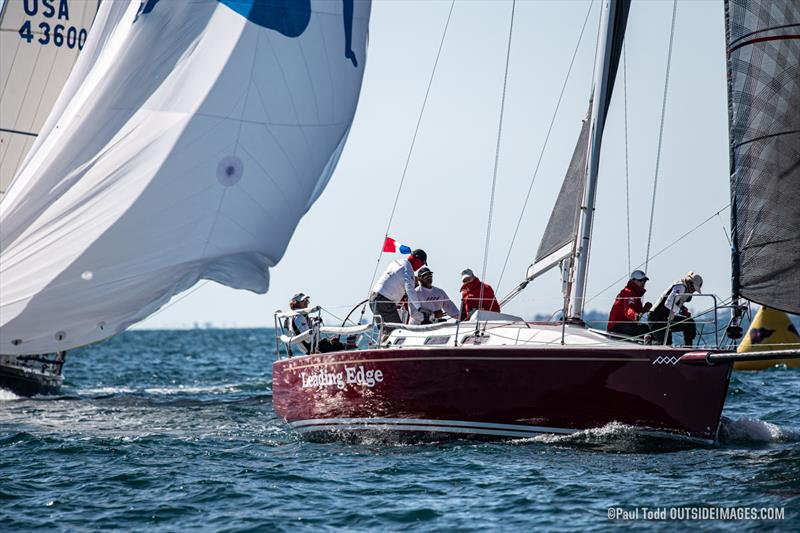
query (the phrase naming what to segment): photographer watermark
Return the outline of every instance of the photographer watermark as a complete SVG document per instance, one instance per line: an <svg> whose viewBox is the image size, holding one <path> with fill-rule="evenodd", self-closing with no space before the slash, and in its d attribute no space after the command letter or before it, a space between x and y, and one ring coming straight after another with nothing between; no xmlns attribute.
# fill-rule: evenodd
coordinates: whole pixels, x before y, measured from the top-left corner
<svg viewBox="0 0 800 533"><path fill-rule="evenodd" d="M628 508L620 507L609 507L607 515L609 520L631 521L636 520L727 520L731 521L740 520L784 520L784 508L780 507L632 507Z"/></svg>

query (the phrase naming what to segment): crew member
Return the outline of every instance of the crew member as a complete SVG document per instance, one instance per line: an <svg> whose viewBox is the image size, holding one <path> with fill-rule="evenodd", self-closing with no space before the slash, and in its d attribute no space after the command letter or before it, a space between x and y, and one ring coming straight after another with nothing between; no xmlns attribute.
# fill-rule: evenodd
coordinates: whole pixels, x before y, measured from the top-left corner
<svg viewBox="0 0 800 533"><path fill-rule="evenodd" d="M496 312L500 312L500 307L495 297L493 289L487 284L481 281L476 277L471 269L466 269L461 272L462 279L461 296L462 294L461 311L461 320L467 320L473 310L484 310Z"/></svg>
<svg viewBox="0 0 800 533"><path fill-rule="evenodd" d="M659 344L664 344L665 333L667 337L667 344L672 344L672 332L677 331L682 332L685 345L692 346L696 335L696 326L685 304L691 301L693 292L701 293L703 279L700 275L690 272L681 279L677 281L664 291L654 308L649 315L649 320L654 337Z"/></svg>
<svg viewBox="0 0 800 533"><path fill-rule="evenodd" d="M635 270L631 275L626 285L618 294L610 311L607 328L609 332L636 337L646 335L650 330L648 325L639 323L641 317L653 307L650 301L642 305L642 297L646 291L645 286L649 279L643 271Z"/></svg>
<svg viewBox="0 0 800 533"><path fill-rule="evenodd" d="M373 315L381 316L383 323L401 323L401 318L398 311L398 307L405 294L408 298L409 314L413 315L418 307L416 298L414 273L422 267L427 264L427 254L421 249L414 250L407 258L400 259L392 262L373 287L369 300ZM388 333L392 329L384 327L384 333Z"/></svg>
<svg viewBox="0 0 800 533"><path fill-rule="evenodd" d="M310 329L312 325L312 319L306 314L298 314L288 319L284 326L290 331L294 337ZM344 350L345 346L340 341L338 337L329 339L325 338L319 339L317 348L319 352L325 353L330 352ZM310 301L310 296L300 293L296 293L292 297L289 303L290 309L295 311L307 309ZM311 341L303 341L296 346L305 354L311 353L313 349ZM321 319L318 324L321 325Z"/></svg>
<svg viewBox="0 0 800 533"><path fill-rule="evenodd" d="M459 314L458 309L446 293L445 291L438 287L432 285L433 277L433 273L427 266L421 268L417 274L417 278L419 285L415 288L416 298L418 302L417 313L411 317L411 324L428 324L447 315L453 318L458 318Z"/></svg>

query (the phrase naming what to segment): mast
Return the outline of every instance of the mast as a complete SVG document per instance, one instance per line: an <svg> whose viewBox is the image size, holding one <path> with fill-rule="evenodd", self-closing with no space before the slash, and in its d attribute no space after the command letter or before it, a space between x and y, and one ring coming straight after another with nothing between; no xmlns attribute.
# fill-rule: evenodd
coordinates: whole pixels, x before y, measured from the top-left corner
<svg viewBox="0 0 800 533"><path fill-rule="evenodd" d="M592 93L588 158L586 169L587 175L581 208L578 237L575 255L576 267L571 289L571 299L569 309L569 317L574 320L580 320L583 314L591 238L602 136L608 107L608 95L613 88L609 83L612 66L612 52L618 12L621 2L617 0L604 0L601 9L601 19L595 68L595 79Z"/></svg>
<svg viewBox="0 0 800 533"><path fill-rule="evenodd" d="M740 326L740 322L746 308L740 305L739 290L739 260L737 226L737 198L735 185L732 181L735 179L736 157L735 143L732 133L735 120L734 121L733 87L732 83L733 75L730 61L726 59L727 79L726 85L728 101L729 161L729 175L731 180L730 195L731 200L730 213L731 270L731 300L732 312L731 321L726 331L726 336L735 341L742 337L743 330ZM731 42L731 33L729 3L725 0L725 21L726 45Z"/></svg>

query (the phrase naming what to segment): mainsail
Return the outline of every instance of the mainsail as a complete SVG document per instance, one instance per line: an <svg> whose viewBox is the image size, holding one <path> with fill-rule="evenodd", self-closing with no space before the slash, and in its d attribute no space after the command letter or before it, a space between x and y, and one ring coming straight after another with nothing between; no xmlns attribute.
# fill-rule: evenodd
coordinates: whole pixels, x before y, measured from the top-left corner
<svg viewBox="0 0 800 533"><path fill-rule="evenodd" d="M530 280L557 264L574 253L579 224L579 216L589 170L588 165L589 149L592 133L591 101L589 111L581 129L568 169L533 263L529 268L526 277ZM597 129L595 133L598 150L610 104L622 49L630 6L630 0L615 1L613 19L608 23L612 30L608 47L610 57L608 61L606 89L599 104L597 114L594 118Z"/></svg>
<svg viewBox="0 0 800 533"><path fill-rule="evenodd" d="M84 47L100 0L56 0L47 2L15 0L0 0L0 99L0 196L1 198L33 144L65 83L80 52Z"/></svg>
<svg viewBox="0 0 800 533"><path fill-rule="evenodd" d="M41 353L69 349L111 336L152 313L174 296L204 277L232 287L264 293L268 287L268 269L279 261L297 224L323 190L340 156L355 112L365 64L370 1L293 0L279 3L260 0L211 0L188 2L148 0L103 2L89 40L41 138L0 205L0 353Z"/></svg>
<svg viewBox="0 0 800 533"><path fill-rule="evenodd" d="M733 294L790 313L800 313L800 4L795 0L726 0L730 145L733 252Z"/></svg>

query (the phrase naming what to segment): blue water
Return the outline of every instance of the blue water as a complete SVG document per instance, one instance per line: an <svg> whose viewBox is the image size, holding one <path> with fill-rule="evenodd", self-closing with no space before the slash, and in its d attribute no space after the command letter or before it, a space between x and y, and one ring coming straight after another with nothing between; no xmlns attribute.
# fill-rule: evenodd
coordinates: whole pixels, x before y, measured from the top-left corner
<svg viewBox="0 0 800 533"><path fill-rule="evenodd" d="M706 521L692 523L710 529L797 530L800 525L800 371L777 368L759 373L734 373L726 408L720 447L677 446L672 442L639 438L629 428L613 426L577 435L492 443L457 442L398 446L379 444L316 444L303 442L274 414L271 403L270 373L275 341L268 330L196 330L192 331L134 331L70 355L65 369L66 383L61 396L22 399L0 390L0 530L91 531L95 530L312 531L326 530L451 531L558 529L563 530L605 530L618 523L608 520L608 508L735 507L783 507L784 520ZM675 521L623 521L636 528L675 529Z"/></svg>

